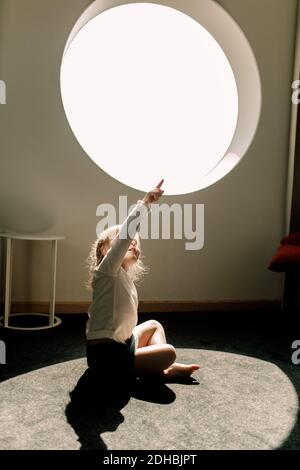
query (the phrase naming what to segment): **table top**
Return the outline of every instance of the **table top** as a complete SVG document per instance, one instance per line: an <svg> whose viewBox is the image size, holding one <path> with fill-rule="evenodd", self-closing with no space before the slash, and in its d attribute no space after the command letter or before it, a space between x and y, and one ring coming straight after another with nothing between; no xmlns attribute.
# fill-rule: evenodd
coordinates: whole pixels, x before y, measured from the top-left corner
<svg viewBox="0 0 300 470"><path fill-rule="evenodd" d="M27 240L43 240L48 241L61 240L65 239L65 236L55 235L44 233L30 233L10 232L0 232L0 238L14 239Z"/></svg>

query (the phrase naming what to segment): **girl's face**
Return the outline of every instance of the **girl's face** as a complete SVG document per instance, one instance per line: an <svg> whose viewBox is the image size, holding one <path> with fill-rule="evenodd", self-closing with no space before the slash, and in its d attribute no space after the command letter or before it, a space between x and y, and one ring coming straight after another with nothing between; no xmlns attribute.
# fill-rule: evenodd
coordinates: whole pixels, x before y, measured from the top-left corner
<svg viewBox="0 0 300 470"><path fill-rule="evenodd" d="M140 255L140 250L138 242L136 238L131 241L131 242L129 247L123 259L122 266L126 271L132 265L137 262Z"/></svg>

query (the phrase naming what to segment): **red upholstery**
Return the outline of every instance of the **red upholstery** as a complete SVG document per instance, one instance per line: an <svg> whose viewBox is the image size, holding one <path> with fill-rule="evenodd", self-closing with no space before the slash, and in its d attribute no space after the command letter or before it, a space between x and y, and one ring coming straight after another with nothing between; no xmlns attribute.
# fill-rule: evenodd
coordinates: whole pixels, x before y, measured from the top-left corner
<svg viewBox="0 0 300 470"><path fill-rule="evenodd" d="M299 245L300 247L300 232L294 232L282 238L280 242L283 245L287 244L288 245Z"/></svg>
<svg viewBox="0 0 300 470"><path fill-rule="evenodd" d="M271 260L269 264L268 269L278 272L284 272L292 270L300 269L300 243L297 245L288 244L284 243L278 247L277 251Z"/></svg>

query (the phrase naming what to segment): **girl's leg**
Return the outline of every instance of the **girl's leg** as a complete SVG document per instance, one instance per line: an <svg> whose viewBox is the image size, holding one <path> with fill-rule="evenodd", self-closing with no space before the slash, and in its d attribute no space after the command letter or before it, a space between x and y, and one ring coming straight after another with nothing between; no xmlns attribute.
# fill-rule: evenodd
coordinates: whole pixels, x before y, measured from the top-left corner
<svg viewBox="0 0 300 470"><path fill-rule="evenodd" d="M138 376L140 375L155 374L161 373L174 363L176 356L175 348L171 345L167 344L158 344L138 348L135 353L135 371Z"/></svg>
<svg viewBox="0 0 300 470"><path fill-rule="evenodd" d="M136 326L133 331L138 342L135 357L135 370L137 375L141 375L155 373L159 373L166 377L185 376L189 376L201 366L194 364L186 365L174 362L176 358L176 351L174 347L166 342L166 338L164 330L161 324L155 320L150 320Z"/></svg>
<svg viewBox="0 0 300 470"><path fill-rule="evenodd" d="M149 320L136 326L133 331L137 341L135 356L135 370L138 375L153 373L159 373L166 369L175 361L176 355L175 348L171 345L167 344L165 332L161 324L155 320Z"/></svg>
<svg viewBox="0 0 300 470"><path fill-rule="evenodd" d="M149 320L136 326L133 330L133 332L138 341L137 348L144 347L149 345L160 344L166 344L167 342L165 332L163 327L158 321L154 320Z"/></svg>

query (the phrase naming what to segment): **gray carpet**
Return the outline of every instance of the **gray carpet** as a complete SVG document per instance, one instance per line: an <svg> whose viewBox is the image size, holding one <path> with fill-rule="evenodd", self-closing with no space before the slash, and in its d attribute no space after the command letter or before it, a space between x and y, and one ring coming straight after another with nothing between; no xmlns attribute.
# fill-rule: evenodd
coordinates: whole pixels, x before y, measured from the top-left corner
<svg viewBox="0 0 300 470"><path fill-rule="evenodd" d="M10 378L1 383L0 426L0 449L106 449L158 449L172 450L205 449L274 449L280 447L292 431L297 418L298 408L297 394L292 383L285 373L274 363L248 356L212 350L177 348L177 362L198 362L204 366L194 375L196 382L189 384L175 383L146 385L148 383L136 384L131 398L119 406L100 406L102 399L92 396L88 407L89 395L70 400L70 393L83 378L86 367L86 358L81 358L58 363Z"/></svg>

